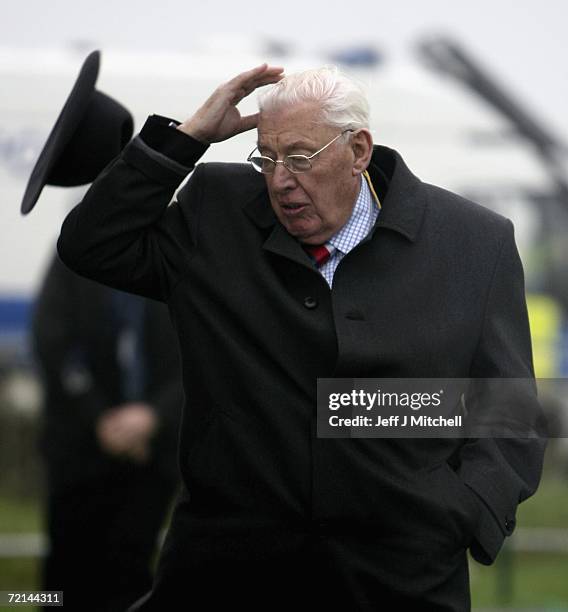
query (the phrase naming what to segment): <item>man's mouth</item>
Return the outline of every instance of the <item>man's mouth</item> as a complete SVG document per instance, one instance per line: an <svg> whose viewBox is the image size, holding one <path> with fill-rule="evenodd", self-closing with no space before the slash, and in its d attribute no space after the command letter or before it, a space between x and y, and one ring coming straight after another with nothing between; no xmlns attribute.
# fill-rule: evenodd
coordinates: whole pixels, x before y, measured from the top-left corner
<svg viewBox="0 0 568 612"><path fill-rule="evenodd" d="M301 203L284 203L280 205L284 214L288 216L292 216L300 214L308 205Z"/></svg>

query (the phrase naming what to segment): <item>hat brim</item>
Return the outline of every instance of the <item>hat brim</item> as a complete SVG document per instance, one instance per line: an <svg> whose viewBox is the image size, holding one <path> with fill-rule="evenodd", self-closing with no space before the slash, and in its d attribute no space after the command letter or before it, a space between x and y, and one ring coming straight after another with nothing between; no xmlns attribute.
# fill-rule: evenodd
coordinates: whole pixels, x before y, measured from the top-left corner
<svg viewBox="0 0 568 612"><path fill-rule="evenodd" d="M50 173L72 136L82 118L94 91L100 65L100 53L98 50L90 53L84 62L75 83L37 160L28 181L21 205L21 214L26 215L34 208L43 188L49 181Z"/></svg>

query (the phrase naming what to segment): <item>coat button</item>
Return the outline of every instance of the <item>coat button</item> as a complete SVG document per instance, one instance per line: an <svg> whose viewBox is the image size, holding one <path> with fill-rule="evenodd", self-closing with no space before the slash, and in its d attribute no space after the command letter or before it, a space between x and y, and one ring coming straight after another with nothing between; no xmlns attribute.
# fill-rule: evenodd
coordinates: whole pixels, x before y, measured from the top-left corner
<svg viewBox="0 0 568 612"><path fill-rule="evenodd" d="M315 297L308 296L304 298L304 306L308 309L313 309L317 307L318 303Z"/></svg>
<svg viewBox="0 0 568 612"><path fill-rule="evenodd" d="M505 528L507 532L512 532L514 529L516 522L515 524L515 519L506 518L505 521Z"/></svg>

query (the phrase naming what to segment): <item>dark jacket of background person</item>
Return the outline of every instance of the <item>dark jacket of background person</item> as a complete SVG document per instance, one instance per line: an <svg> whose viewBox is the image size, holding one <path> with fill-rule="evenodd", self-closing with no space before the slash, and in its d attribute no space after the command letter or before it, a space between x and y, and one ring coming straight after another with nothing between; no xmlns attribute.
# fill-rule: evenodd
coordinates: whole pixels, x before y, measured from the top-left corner
<svg viewBox="0 0 568 612"><path fill-rule="evenodd" d="M150 300L139 300L141 348L144 365L137 398L125 397L125 377L118 360L120 331L116 299L118 292L74 274L55 257L51 263L36 304L33 322L33 337L45 395L41 446L46 462L48 493L47 522L51 545L45 568L45 588L64 590L65 605L78 610L120 610L146 590L151 582L149 567L157 539L178 481L176 453L180 412L183 399L176 339L165 306ZM96 435L97 422L106 411L135 399L149 404L158 414L158 429L152 440L148 460L139 462L103 451Z"/></svg>
<svg viewBox="0 0 568 612"><path fill-rule="evenodd" d="M316 436L316 378L321 377L532 377L531 350L521 265L514 242L512 224L503 217L416 178L395 150L375 146L369 171L383 206L372 234L345 256L335 274L332 292L299 244L274 218L263 178L246 165L200 164L172 206L167 207L175 188L205 150L193 139L167 127L167 120L153 117L117 160L103 172L64 223L58 246L63 261L77 272L122 289L168 302L181 344L184 384L193 393L185 408L180 459L186 494L176 508L153 593L136 610L155 610L184 596L199 609L246 601L250 609L294 605L302 584L325 609L373 610L401 603L415 610L467 610L469 606L466 548L482 563L491 563L514 526L517 504L535 491L540 477L544 443L535 439L321 439Z"/></svg>

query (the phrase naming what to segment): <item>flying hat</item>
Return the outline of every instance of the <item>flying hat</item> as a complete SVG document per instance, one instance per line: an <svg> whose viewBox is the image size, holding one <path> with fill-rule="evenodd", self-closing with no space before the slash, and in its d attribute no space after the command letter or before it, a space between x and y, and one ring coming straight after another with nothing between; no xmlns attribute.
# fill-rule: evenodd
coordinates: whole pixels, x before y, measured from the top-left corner
<svg viewBox="0 0 568 612"><path fill-rule="evenodd" d="M129 111L118 102L95 88L100 62L100 51L92 51L85 60L76 81L38 158L30 176L21 204L21 214L28 214L36 203L45 184L68 187L83 185L92 182L111 160L117 156L133 135L133 118Z"/></svg>

